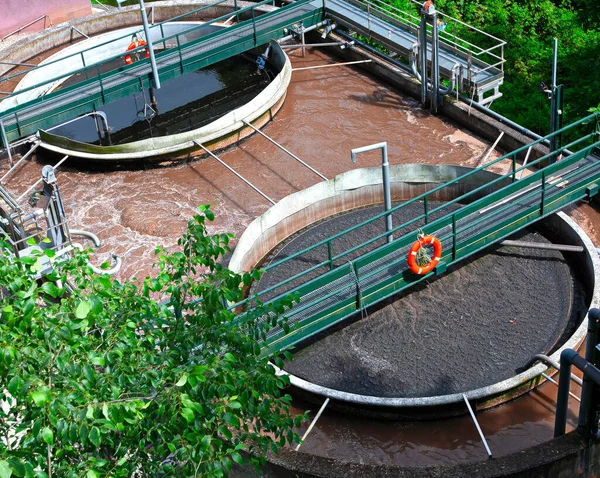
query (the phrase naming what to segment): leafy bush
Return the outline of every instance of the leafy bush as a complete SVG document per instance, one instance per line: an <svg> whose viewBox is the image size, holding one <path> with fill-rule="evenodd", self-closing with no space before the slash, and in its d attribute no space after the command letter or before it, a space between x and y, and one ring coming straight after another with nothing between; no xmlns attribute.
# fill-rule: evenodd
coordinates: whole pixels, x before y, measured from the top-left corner
<svg viewBox="0 0 600 478"><path fill-rule="evenodd" d="M0 478L15 476L58 477L226 476L233 462L242 463L242 451L247 452L256 466L264 463L264 454L298 438L293 429L304 417L293 417L289 409L291 398L282 391L288 383L286 377L278 377L261 352L261 340L269 326L283 321L278 317L283 305L271 310L273 318L267 325L258 320L268 309L260 306L245 317L244 323L234 324L235 316L224 304L242 299L243 289L258 273L235 274L217 262L229 249L230 234L207 235L205 222L214 218L209 208L203 206L178 243L180 250L171 253L158 248L157 276L138 283L135 279L123 283L106 276L95 275L87 265L87 256L76 252L73 259L57 267L41 284L35 281L36 258L13 259L6 243L0 243L0 290L1 294L0 349ZM74 290L63 286L69 282Z"/></svg>

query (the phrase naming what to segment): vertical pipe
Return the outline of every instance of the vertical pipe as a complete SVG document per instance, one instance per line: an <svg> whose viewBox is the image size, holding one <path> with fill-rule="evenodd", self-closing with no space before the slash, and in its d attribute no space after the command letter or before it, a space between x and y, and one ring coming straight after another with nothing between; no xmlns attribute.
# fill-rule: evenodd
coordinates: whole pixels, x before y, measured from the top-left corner
<svg viewBox="0 0 600 478"><path fill-rule="evenodd" d="M382 149L382 176L384 192L384 203L385 209L388 214L386 217L386 231L389 232L393 229L392 222L392 216L389 212L392 207L391 201L390 182L389 168L388 155L387 142L384 142ZM389 243L393 242L393 235L389 234L387 237L387 242Z"/></svg>
<svg viewBox="0 0 600 478"><path fill-rule="evenodd" d="M554 89L557 85L557 58L558 42L557 38L554 38L553 50L553 54L552 75L552 88Z"/></svg>
<svg viewBox="0 0 600 478"><path fill-rule="evenodd" d="M428 86L427 71L428 67L427 62L427 28L426 16L422 11L421 15L420 32L420 47L421 81L421 102L422 106L425 106L427 101L427 92Z"/></svg>
<svg viewBox="0 0 600 478"><path fill-rule="evenodd" d="M4 121L0 120L0 133L3 146L6 148L8 154L9 164L11 168L13 165L13 161L10 149L10 145L7 138L6 133L3 122Z"/></svg>
<svg viewBox="0 0 600 478"><path fill-rule="evenodd" d="M557 55L558 43L557 38L554 38L553 47L552 72L551 97L550 134L554 133L556 131L557 117L558 104L557 99ZM550 146L549 148L552 153L556 148L556 142L554 136L550 140ZM550 162L555 162L551 158Z"/></svg>
<svg viewBox="0 0 600 478"><path fill-rule="evenodd" d="M431 111L433 115L437 114L438 107L439 79L439 40L438 36L437 13L432 14L432 78L431 101Z"/></svg>
<svg viewBox="0 0 600 478"><path fill-rule="evenodd" d="M302 52L302 56L304 59L305 55L305 46L304 46L306 42L305 41L305 32L304 25L301 25L301 41L302 45L303 45L301 50Z"/></svg>
<svg viewBox="0 0 600 478"><path fill-rule="evenodd" d="M152 71L154 87L159 90L161 86L157 67L155 58L154 51L149 29L147 16L144 5L144 0L139 0L139 2L146 40L147 46L149 53Z"/></svg>
<svg viewBox="0 0 600 478"><path fill-rule="evenodd" d="M577 431L586 438L591 438L598 430L598 424L595 420L595 398L597 386L588 376L584 374L583 379L580 410ZM588 330L586 342L585 360L597 367L598 357L598 352L596 348L599 338L599 332L600 310L594 308L589 311L588 318Z"/></svg>
<svg viewBox="0 0 600 478"><path fill-rule="evenodd" d="M571 349L566 349L561 353L560 360L559 383L557 398L556 415L555 419L554 436L556 438L565 434L568 409L568 403L570 387L571 364L571 360L576 352Z"/></svg>

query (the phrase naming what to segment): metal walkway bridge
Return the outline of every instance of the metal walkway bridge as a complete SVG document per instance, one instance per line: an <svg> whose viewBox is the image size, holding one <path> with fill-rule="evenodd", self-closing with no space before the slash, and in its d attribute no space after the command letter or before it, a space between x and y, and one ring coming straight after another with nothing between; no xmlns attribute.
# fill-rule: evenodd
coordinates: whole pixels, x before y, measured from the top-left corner
<svg viewBox="0 0 600 478"><path fill-rule="evenodd" d="M153 38L154 45L164 48L155 55L161 82L207 66L260 46L291 32L298 33L328 17L349 28L370 36L391 50L405 56L412 56L416 47L419 27L419 17L399 10L378 0L365 3L359 0L298 0L279 9L268 8L272 0L265 0L238 10L236 1L232 12L174 35L165 36L162 22L150 27L161 31L159 38ZM8 143L100 109L102 105L130 95L151 86L152 73L149 59L114 68L114 63L120 64L123 53L86 66L84 51L69 56L83 66L7 95L1 99L16 98L18 105L4 111L0 102L0 117ZM440 33L440 74L448 78L456 74L458 89L476 94L480 103L488 102L499 96L498 88L503 80L503 42L457 20L438 13L438 19L448 26ZM79 74L84 80L30 100L24 99L43 88L48 89L58 81ZM226 0L216 2L170 20L174 21L224 3ZM213 24L230 20L235 16L237 20L236 24L215 32ZM2 83L23 74L19 73L0 79L0 91ZM484 99L483 94L491 89L495 92ZM28 73L45 67L41 65L27 71ZM108 42L93 48L108 47ZM485 47L477 47L474 42L482 43ZM44 66L66 60L62 58ZM459 34L465 34L469 39L462 39ZM430 37L432 25L428 25L428 33Z"/></svg>
<svg viewBox="0 0 600 478"><path fill-rule="evenodd" d="M452 181L434 188L410 201L395 206L390 213L417 203L422 210L421 214L390 230L396 234L392 243L384 243L389 233L383 227L380 234L340 252L338 239L375 221L382 221L387 214L383 212L362 223L321 241L266 267L266 275L294 260L306 261L307 269L231 307L249 310L255 315L260 308L257 304L276 304L284 298L295 297L297 302L285 310L284 317L289 321L284 329L280 326L273 328L267 336L266 354L295 344L393 295L435 275L444 273L446 268L484 249L568 205L595 196L600 188L600 114L595 114L505 155ZM415 240L418 227L441 240L443 248L441 260L436 269L426 275L416 275L408 269L407 254ZM509 172L447 203L431 208L430 204L441 191L477 173L501 165L508 166ZM543 156L523 167L518 167L516 158L523 159L528 150L558 135L574 136L580 130L578 137L567 145ZM316 249L325 260L313 265ZM264 314L260 320L271 320L273 315ZM244 322L243 312L237 320Z"/></svg>

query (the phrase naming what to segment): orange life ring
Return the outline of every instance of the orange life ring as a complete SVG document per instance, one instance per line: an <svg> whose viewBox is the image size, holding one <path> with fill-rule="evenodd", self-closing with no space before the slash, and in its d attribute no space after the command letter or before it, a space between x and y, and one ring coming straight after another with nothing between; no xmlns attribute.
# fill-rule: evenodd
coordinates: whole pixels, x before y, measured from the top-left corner
<svg viewBox="0 0 600 478"><path fill-rule="evenodd" d="M439 240L435 236L427 235L418 239L410 248L407 259L410 270L416 274L421 275L426 274L435 268L441 258L442 250L442 246ZM424 266L419 266L417 263L417 253L419 249L426 245L432 245L434 250L434 256L430 262Z"/></svg>
<svg viewBox="0 0 600 478"><path fill-rule="evenodd" d="M143 40L136 40L130 44L126 50L126 51L130 51L140 47L146 46L148 44ZM133 63L130 53L125 56L125 63L128 65ZM147 48L145 49L146 53L145 58L149 58L149 49Z"/></svg>

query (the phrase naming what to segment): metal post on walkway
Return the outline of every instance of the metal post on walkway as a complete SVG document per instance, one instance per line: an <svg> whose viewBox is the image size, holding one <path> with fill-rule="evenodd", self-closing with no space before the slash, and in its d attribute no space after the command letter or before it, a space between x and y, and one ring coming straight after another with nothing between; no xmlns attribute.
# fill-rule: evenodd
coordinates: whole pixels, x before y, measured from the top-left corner
<svg viewBox="0 0 600 478"><path fill-rule="evenodd" d="M145 33L147 46L149 53L153 77L154 88L159 89L161 88L160 81L158 71L156 63L154 51L149 29L148 20L144 4L144 0L139 0L139 2L141 13L144 30Z"/></svg>
<svg viewBox="0 0 600 478"><path fill-rule="evenodd" d="M427 102L428 84L428 77L427 72L428 68L427 59L427 22L425 13L421 13L420 34L419 57L421 72L421 102L422 106L425 106Z"/></svg>
<svg viewBox="0 0 600 478"><path fill-rule="evenodd" d="M3 122L4 121L0 120L0 134L3 146L6 148L8 154L9 164L11 168L13 166L13 162L11 153L10 148L10 143L9 143L7 138L6 133Z"/></svg>
<svg viewBox="0 0 600 478"><path fill-rule="evenodd" d="M439 94L439 43L437 19L437 13L433 13L432 17L432 71L431 106L430 110L432 114L437 115Z"/></svg>
<svg viewBox="0 0 600 478"><path fill-rule="evenodd" d="M331 398L327 397L325 401L322 405L317 414L309 426L307 430L303 436L300 443L296 446L295 451L299 451L299 450L301 446L308 436L312 430L314 426L322 414L328 404Z"/></svg>
<svg viewBox="0 0 600 478"><path fill-rule="evenodd" d="M553 53L552 75L551 94L551 107L550 130L551 134L561 129L562 123L563 85L557 85L557 65L558 43L557 38L554 38ZM561 147L561 134L552 137L550 141L550 151L555 151Z"/></svg>
<svg viewBox="0 0 600 478"><path fill-rule="evenodd" d="M351 150L351 158L354 164L356 161L356 155L361 153L378 149L382 149L382 178L384 194L384 199L385 211L390 211L391 207L392 207L391 202L390 181L388 155L387 141L354 149ZM392 222L392 215L388 214L386 217L386 231L389 232L393 229ZM393 242L393 235L390 233L387 237L387 242L389 243Z"/></svg>

